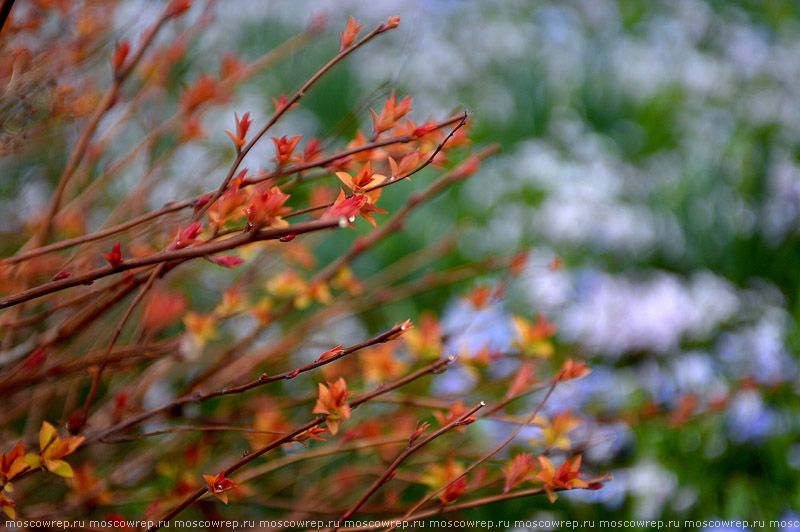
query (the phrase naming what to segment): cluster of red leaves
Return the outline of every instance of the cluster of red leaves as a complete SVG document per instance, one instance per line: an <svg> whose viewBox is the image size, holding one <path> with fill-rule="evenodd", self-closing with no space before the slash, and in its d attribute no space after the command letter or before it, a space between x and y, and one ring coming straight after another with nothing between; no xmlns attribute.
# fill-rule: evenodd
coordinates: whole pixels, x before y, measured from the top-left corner
<svg viewBox="0 0 800 532"><path fill-rule="evenodd" d="M244 210L248 221L253 227L261 227L284 226L289 225L280 217L292 211L292 209L284 205L291 195L282 193L278 187L270 187L260 191L256 190L250 197L247 206Z"/></svg>
<svg viewBox="0 0 800 532"><path fill-rule="evenodd" d="M240 120L237 114L235 113L236 133L226 130L226 134L230 135L238 152L245 146L247 133L252 122L249 117L249 112L245 112Z"/></svg>

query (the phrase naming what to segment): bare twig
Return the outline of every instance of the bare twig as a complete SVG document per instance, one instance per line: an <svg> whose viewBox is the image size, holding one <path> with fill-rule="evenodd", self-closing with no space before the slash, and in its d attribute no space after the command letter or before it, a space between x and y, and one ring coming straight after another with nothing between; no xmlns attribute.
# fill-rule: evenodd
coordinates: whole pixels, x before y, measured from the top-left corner
<svg viewBox="0 0 800 532"><path fill-rule="evenodd" d="M87 150L91 139L95 132L102 117L112 106L119 93L120 88L125 80L141 59L162 26L171 17L170 8L165 8L155 24L147 30L139 47L124 67L115 73L114 79L83 130L71 153L67 163L61 175L48 207L35 238L33 247L39 247L44 244L49 236L53 219L59 208L63 195L70 180Z"/></svg>
<svg viewBox="0 0 800 532"><path fill-rule="evenodd" d="M225 191L236 173L242 161L260 139L280 118L286 112L299 100L304 96L308 89L335 65L348 55L368 42L376 36L390 29L385 23L381 23L373 30L351 46L341 51L306 81L303 85L285 104L278 108L270 119L262 128L237 154L236 158L221 185L211 198L209 202L195 212L193 220L197 220Z"/></svg>
<svg viewBox="0 0 800 532"><path fill-rule="evenodd" d="M123 223L85 235L52 243L46 246L38 247L11 257L0 259L0 264L15 264L45 254L89 242L100 240L119 233L168 214L196 206L201 199L207 199L212 192L208 192L196 196L192 198L168 204L161 208L144 214ZM324 167L336 161L355 154L381 147L394 144L402 144L414 141L417 137L412 134L406 134L377 140L373 142L347 149L308 163L288 166L275 171L258 174L247 179L243 182L243 186L250 186L258 183L283 177L314 168ZM440 121L432 126L431 130L440 129L463 119L463 114L459 114ZM316 210L323 207L317 207L311 210Z"/></svg>
<svg viewBox="0 0 800 532"><path fill-rule="evenodd" d="M324 282L330 279L344 266L373 246L391 233L400 229L405 218L421 204L437 195L450 185L464 177L463 172L464 162L452 171L442 176L422 191L411 193L403 207L397 210L389 220L362 238L356 240L346 253L331 262L314 276L312 283ZM498 145L490 145L470 157L482 160L496 154L500 149Z"/></svg>
<svg viewBox="0 0 800 532"><path fill-rule="evenodd" d="M486 505L511 499L527 497L544 493L544 487L503 493L457 504L451 504L423 511L406 516L400 516L392 518L381 519L382 523L396 521L400 523L409 523L436 516L475 508ZM381 525L375 526L363 526L343 527L339 529L342 532L359 532L378 529ZM610 474L606 474L587 480L590 487L586 489L592 489L598 485L611 479ZM552 491L564 491L557 488Z"/></svg>
<svg viewBox="0 0 800 532"><path fill-rule="evenodd" d="M163 262L153 271L130 304L120 320L105 351L102 361L93 378L92 383L82 410L80 427L70 427L75 430L80 430L85 424L87 420L101 380L103 372L107 366L110 354L125 325L133 313L139 302L143 299L155 280L163 272L164 266Z"/></svg>
<svg viewBox="0 0 800 532"><path fill-rule="evenodd" d="M466 124L468 116L464 113L461 120L457 126L440 142L432 153L429 158L415 168L403 175L375 186L364 189L364 194L399 182L417 173L422 170L433 162L436 156L443 148L448 141L452 138L456 131ZM288 218L324 209L334 204L332 201L324 204L295 211L283 217ZM352 194L347 197L352 197Z"/></svg>
<svg viewBox="0 0 800 532"><path fill-rule="evenodd" d="M89 284L104 277L125 271L146 266L173 261L185 261L193 258L206 256L225 251L253 242L268 240L275 240L291 234L297 235L315 231L340 227L344 223L338 219L327 219L297 224L293 226L244 232L230 238L176 250L167 250L146 256L127 259L117 266L108 265L82 274L73 275L66 278L49 282L4 298L0 299L0 309L8 307L68 288L84 284Z"/></svg>
<svg viewBox="0 0 800 532"><path fill-rule="evenodd" d="M415 372L370 392L362 395L348 404L352 410L376 397L405 385L425 375L439 373L445 370L449 364L456 360L454 356L442 358ZM231 474L252 461L273 449L293 440L305 432L319 425L325 421L325 416L320 416L296 429L255 452L247 455L229 467L225 468L226 474ZM148 529L148 532L153 532L161 528L184 509L201 497L209 490L206 486L192 493L174 508L167 513Z"/></svg>
<svg viewBox="0 0 800 532"><path fill-rule="evenodd" d="M451 430L464 424L464 422L484 406L484 401L476 405L450 423L442 427L413 445L409 446L398 455L395 459L356 502L342 515L341 522L346 521L356 513L367 500L371 496L385 483L389 481L404 460L441 435ZM336 532L340 527L333 527L331 531Z"/></svg>
<svg viewBox="0 0 800 532"><path fill-rule="evenodd" d="M155 431L116 438L108 438L99 440L103 443L123 443L152 437L161 435L185 432L205 431L220 431L241 432L257 434L274 434L281 435L285 434L284 432L267 430L262 430L226 425L203 425L201 426L186 426L172 427Z"/></svg>
<svg viewBox="0 0 800 532"><path fill-rule="evenodd" d="M534 420L554 390L560 380L563 370L553 377L552 382L547 392L536 408L525 421L518 426L512 434L495 447L469 466L462 472L451 479L445 484L438 489L428 494L419 501L407 511L400 521L403 522L411 517L420 507L463 477L484 462L493 456L507 445L526 427ZM396 524L384 530L384 532L390 532L398 526Z"/></svg>
<svg viewBox="0 0 800 532"><path fill-rule="evenodd" d="M130 419L121 422L99 433L88 438L83 444L86 445L106 438L112 434L132 427L157 415L190 403L199 403L214 398L227 395L240 394L260 386L281 380L291 379L302 373L307 372L340 359L350 354L371 346L388 341L401 334L404 329L402 325L397 325L388 331L373 338L339 351L338 353L293 370L270 376L263 376L253 381L234 387L221 389L205 393L194 393L157 408L142 413Z"/></svg>

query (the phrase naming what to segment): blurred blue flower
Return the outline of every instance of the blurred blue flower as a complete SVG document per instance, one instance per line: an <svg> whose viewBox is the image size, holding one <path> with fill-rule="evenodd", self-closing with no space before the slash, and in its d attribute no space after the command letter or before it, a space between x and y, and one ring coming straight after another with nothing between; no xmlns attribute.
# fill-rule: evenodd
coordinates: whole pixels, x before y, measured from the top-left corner
<svg viewBox="0 0 800 532"><path fill-rule="evenodd" d="M723 363L726 371L730 376L736 379L752 377L759 383L768 385L793 380L797 372L797 365L785 348L785 341L787 316L783 310L773 308L764 310L762 316L756 323L721 335L716 346L717 355Z"/></svg>
<svg viewBox="0 0 800 532"><path fill-rule="evenodd" d="M739 391L732 399L727 411L727 418L729 434L734 441L739 443L750 442L756 442L776 432L780 429L778 416L775 412L766 406L760 393L755 390Z"/></svg>
<svg viewBox="0 0 800 532"><path fill-rule="evenodd" d="M750 532L751 529L747 528L729 527L708 527L703 529L703 532ZM716 518L712 518L711 521L717 520Z"/></svg>
<svg viewBox="0 0 800 532"><path fill-rule="evenodd" d="M790 511L782 515L779 521L785 525L779 528L779 532L785 532L796 531L800 530L800 515L790 510Z"/></svg>

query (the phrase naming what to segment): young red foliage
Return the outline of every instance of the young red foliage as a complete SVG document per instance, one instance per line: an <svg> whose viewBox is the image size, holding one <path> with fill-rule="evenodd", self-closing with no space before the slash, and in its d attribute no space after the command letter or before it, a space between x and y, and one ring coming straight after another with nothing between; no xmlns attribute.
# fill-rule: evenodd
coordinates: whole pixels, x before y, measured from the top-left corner
<svg viewBox="0 0 800 532"><path fill-rule="evenodd" d="M344 32L340 33L340 51L341 51L349 47L355 40L358 34L364 26L363 24L359 25L358 21L351 16L350 16Z"/></svg>
<svg viewBox="0 0 800 532"><path fill-rule="evenodd" d="M241 148L245 146L247 133L252 122L249 117L249 112L246 112L240 120L236 112L235 114L236 134L228 130L224 131L231 137L238 152Z"/></svg>
<svg viewBox="0 0 800 532"><path fill-rule="evenodd" d="M280 138L272 137L272 141L274 142L276 149L276 156L271 159L277 163L278 168L282 168L291 161L294 150L301 138L301 136L295 136L291 138L287 138L285 135Z"/></svg>
<svg viewBox="0 0 800 532"><path fill-rule="evenodd" d="M119 241L113 245L111 252L106 253L102 253L103 258L113 267L116 268L123 262L121 252L121 245Z"/></svg>
<svg viewBox="0 0 800 532"><path fill-rule="evenodd" d="M237 483L225 476L225 471L224 469L217 475L203 475L203 477L207 483L209 492L225 504L228 504L228 495L226 492L232 489L239 487Z"/></svg>

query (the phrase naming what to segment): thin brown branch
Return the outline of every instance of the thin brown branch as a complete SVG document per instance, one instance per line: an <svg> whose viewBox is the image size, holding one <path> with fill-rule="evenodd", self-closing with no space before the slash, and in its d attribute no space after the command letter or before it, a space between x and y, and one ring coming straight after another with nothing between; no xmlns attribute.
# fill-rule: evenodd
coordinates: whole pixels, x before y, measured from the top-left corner
<svg viewBox="0 0 800 532"><path fill-rule="evenodd" d="M61 175L38 231L34 240L34 247L40 247L46 242L49 236L53 219L58 211L65 191L68 184L88 148L101 119L112 106L118 95L120 88L125 80L141 59L162 26L170 17L170 11L167 7L162 12L155 24L147 30L141 43L124 68L115 74L114 79L83 130L71 153L67 163Z"/></svg>
<svg viewBox="0 0 800 532"><path fill-rule="evenodd" d="M15 264L41 255L109 237L168 214L196 206L201 199L208 198L212 192L207 192L185 200L168 204L161 208L141 215L126 222L101 230L89 234L60 241L9 257L0 259L0 264ZM344 150L308 163L290 166L271 172L261 173L244 180L243 187L305 171L314 168L322 168L336 161L355 154L381 147L394 144L402 144L414 141L417 137L412 134L407 134L383 139ZM463 114L459 114L440 121L432 126L432 130L440 129L463 119ZM316 210L325 207L317 207L310 210Z"/></svg>
<svg viewBox="0 0 800 532"><path fill-rule="evenodd" d="M351 46L341 51L306 81L303 85L285 104L278 108L270 119L262 128L239 152L221 185L206 204L195 212L193 220L199 219L212 204L225 192L243 160L261 138L281 117L287 111L304 96L308 89L334 66L348 55L365 44L376 36L390 29L385 23L381 23L373 30Z"/></svg>
<svg viewBox="0 0 800 532"><path fill-rule="evenodd" d="M17 390L46 378L52 379L81 371L101 363L105 353L104 351L91 354L83 359L53 363L8 381L3 381L0 385L4 394L10 394ZM144 359L159 358L171 353L176 352L179 344L173 338L157 344L121 346L113 350L107 361L107 365L122 364L128 364L138 359Z"/></svg>
<svg viewBox="0 0 800 532"><path fill-rule="evenodd" d="M452 138L456 131L466 124L468 116L464 113L460 122L437 146L429 158L415 168L405 174L375 186L366 188L363 192L366 193L386 187L406 179L422 170L431 164L434 160L436 156L443 148L448 141ZM332 206L335 202L329 202L324 204L295 211L283 217L288 218L311 212L318 211ZM351 193L348 198L354 196Z"/></svg>
<svg viewBox="0 0 800 532"><path fill-rule="evenodd" d="M373 291L352 301L348 295L343 295L336 299L334 305L321 308L299 323L276 344L271 345L265 352L259 353L250 352L246 357L236 356L259 336L260 332L255 330L225 352L224 357L220 357L216 363L210 365L197 377L204 380L213 375L219 378L221 369L225 366L230 367L235 357L247 362L247 366L254 367L262 360L271 359L278 354L288 352L302 340L313 323L327 323L345 314L358 314L391 301L406 299L417 294L473 278L478 274L490 271L498 267L498 260L490 258L473 264L463 265L434 274L428 274L408 282L386 289L376 286ZM277 319L283 315L284 308L292 308L290 304L276 310L272 318ZM237 366L236 374L248 374L248 370ZM199 379L191 385L197 386Z"/></svg>
<svg viewBox="0 0 800 532"><path fill-rule="evenodd" d="M409 446L399 454L395 459L364 493L342 516L340 521L344 522L354 515L373 494L396 473L397 469L404 460L438 437L451 430L464 424L466 420L483 407L486 403L482 402L470 409L455 420L435 431L415 444ZM336 532L340 527L333 527L331 532Z"/></svg>
<svg viewBox="0 0 800 532"><path fill-rule="evenodd" d="M463 171L465 163L463 163L435 181L424 190L410 194L405 204L385 223L362 238L356 240L346 253L331 262L313 278L312 283L326 282L331 278L344 266L376 244L391 233L400 229L406 217L421 204L431 199L453 183L464 178ZM498 145L490 145L470 157L482 160L496 154L500 149Z"/></svg>
<svg viewBox="0 0 800 532"><path fill-rule="evenodd" d="M116 267L110 265L62 279L49 282L4 298L0 299L0 309L8 307L68 288L84 284L89 284L104 277L125 271L146 266L174 261L184 261L198 257L206 256L225 251L253 242L278 239L289 234L297 235L315 231L340 227L343 222L338 219L326 219L298 224L287 227L244 232L230 238L176 250L167 250L141 257L137 257L125 260Z"/></svg>
<svg viewBox="0 0 800 532"><path fill-rule="evenodd" d="M403 523L412 523L419 520L449 513L467 510L494 503L517 498L527 497L544 493L544 488L531 488L529 489L509 492L481 498L457 504L451 504L405 516L398 516L394 518L390 518L382 519L383 522L398 522L402 526ZM611 475L605 474L587 480L589 487L585 489L593 489L598 485L611 479ZM365 526L343 527L339 529L342 532L359 532L377 529L384 525L379 525L375 526ZM552 491L565 491L559 488Z"/></svg>
<svg viewBox="0 0 800 532"><path fill-rule="evenodd" d="M4 321L0 320L0 328L7 328L12 329L31 326L41 321L46 319L59 311L72 306L80 304L93 299L100 294L109 290L109 285L86 291L76 296L54 304L49 308L31 316L10 321Z"/></svg>
<svg viewBox="0 0 800 532"><path fill-rule="evenodd" d="M440 359L404 377L370 392L360 396L349 403L352 410L376 397L405 385L423 376L430 374L436 374L445 371L448 365L455 361L455 357L449 356ZM305 432L319 425L325 421L325 416L320 416L278 439L255 452L244 457L229 467L225 468L226 474L231 474L252 461L273 449L293 440ZM192 493L149 528L147 532L154 532L162 527L183 510L206 493L209 488L203 487Z"/></svg>
<svg viewBox="0 0 800 532"><path fill-rule="evenodd" d="M466 468L463 472L449 480L446 484L435 490L424 497L408 510L401 521L408 519L424 504L443 491L493 456L507 445L526 427L534 420L549 398L560 380L563 370L561 370L557 375L553 377L552 382L547 392L536 408L524 422L520 424L509 436L498 445L485 454L479 459ZM390 532L396 528L396 525L386 529L384 532Z"/></svg>
<svg viewBox="0 0 800 532"><path fill-rule="evenodd" d="M44 254L86 243L102 239L115 234L120 233L146 222L170 213L179 211L196 204L197 198L192 199L170 204L162 208L147 213L120 224L96 232L81 236L63 240L0 260L0 264L13 264L25 261Z"/></svg>
<svg viewBox="0 0 800 532"><path fill-rule="evenodd" d="M327 446L310 449L302 454L289 454L276 458L257 468L252 468L245 473L239 476L239 481L249 481L281 468L289 464L310 459L328 456L353 450L403 443L407 443L408 439L406 436L402 438L383 438L351 442L345 445L333 444Z"/></svg>
<svg viewBox="0 0 800 532"><path fill-rule="evenodd" d="M419 139L412 133L383 139L346 149L336 153L307 163L289 166L279 170L251 177L245 180L243 185L249 185L290 175L314 168L326 166L339 160L352 155L393 144L404 144ZM446 118L436 123L432 126L431 130L437 130L459 121L463 119L463 113Z"/></svg>
<svg viewBox="0 0 800 532"><path fill-rule="evenodd" d="M142 413L122 422L86 439L84 445L105 439L112 434L132 427L159 414L166 412L190 403L199 403L214 398L229 395L240 394L260 386L281 380L292 379L301 373L307 372L340 359L350 354L380 343L384 343L403 333L403 325L396 325L390 330L370 339L342 350L338 353L293 370L270 376L263 376L253 381L234 387L220 389L205 393L195 393L176 400L160 407Z"/></svg>
<svg viewBox="0 0 800 532"><path fill-rule="evenodd" d="M148 278L144 285L141 286L136 296L131 302L120 320L109 342L100 365L95 374L89 391L82 410L81 417L80 427L71 427L72 430L80 430L85 424L87 420L93 403L104 371L107 365L111 351L122 332L125 325L132 315L134 310L142 300L152 286L155 279L159 277L164 269L164 262L155 268Z"/></svg>
<svg viewBox="0 0 800 532"><path fill-rule="evenodd" d="M286 433L278 431L262 430L226 425L204 425L200 426L186 426L172 427L155 431L127 436L116 438L101 439L101 443L123 443L152 437L162 435L186 432L207 431L217 431L240 432L259 434L273 434L282 435Z"/></svg>

